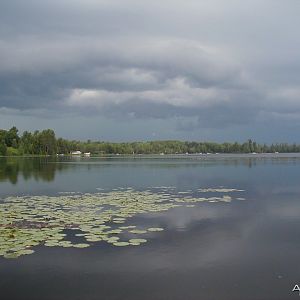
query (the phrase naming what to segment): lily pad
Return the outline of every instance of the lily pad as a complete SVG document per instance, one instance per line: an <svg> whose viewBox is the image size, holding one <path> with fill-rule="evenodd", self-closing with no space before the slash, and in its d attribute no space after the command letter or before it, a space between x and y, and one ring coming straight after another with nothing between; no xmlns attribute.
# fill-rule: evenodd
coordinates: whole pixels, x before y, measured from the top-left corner
<svg viewBox="0 0 300 300"><path fill-rule="evenodd" d="M165 230L163 228L157 227L154 227L146 229L150 232L159 232Z"/></svg>
<svg viewBox="0 0 300 300"><path fill-rule="evenodd" d="M86 248L90 246L89 244L80 243L78 244L73 244L73 247L78 248Z"/></svg>
<svg viewBox="0 0 300 300"><path fill-rule="evenodd" d="M114 242L113 245L116 246L122 247L123 246L127 246L131 244L128 242Z"/></svg>
<svg viewBox="0 0 300 300"><path fill-rule="evenodd" d="M130 239L129 242L135 244L133 243L138 243L138 244L142 243L146 243L148 241L145 239Z"/></svg>
<svg viewBox="0 0 300 300"><path fill-rule="evenodd" d="M128 232L131 232L129 233L138 234L143 234L148 232L146 230L142 230L134 229Z"/></svg>

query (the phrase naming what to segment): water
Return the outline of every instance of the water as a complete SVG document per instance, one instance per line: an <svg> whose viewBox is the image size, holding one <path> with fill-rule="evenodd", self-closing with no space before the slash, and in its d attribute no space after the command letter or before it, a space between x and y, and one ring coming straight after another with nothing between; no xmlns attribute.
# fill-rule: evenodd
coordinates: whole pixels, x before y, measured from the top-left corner
<svg viewBox="0 0 300 300"><path fill-rule="evenodd" d="M232 188L246 190L240 195L247 200L215 203L204 202L198 203L193 208L179 207L162 212L137 215L130 221L144 226L159 226L165 228L164 232L149 234L147 243L137 247L116 247L100 241L87 249L36 246L34 254L11 260L0 258L0 283L1 299L37 299L62 300L103 299L112 300L123 299L138 300L237 299L249 300L260 299L296 299L300 296L292 290L295 284L300 284L300 184L300 155L220 155L177 157L98 158L75 159L67 158L0 158L0 197L23 195L48 195L57 196L59 192L71 192L94 193L100 188L109 191L116 188L127 187L142 191L156 186L176 186L175 193L188 190L194 191L200 188Z"/></svg>

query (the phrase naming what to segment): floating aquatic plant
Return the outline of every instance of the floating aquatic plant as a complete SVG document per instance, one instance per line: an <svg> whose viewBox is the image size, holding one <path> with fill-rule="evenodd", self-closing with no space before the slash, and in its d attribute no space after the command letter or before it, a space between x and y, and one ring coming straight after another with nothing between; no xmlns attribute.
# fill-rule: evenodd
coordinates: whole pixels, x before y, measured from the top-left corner
<svg viewBox="0 0 300 300"><path fill-rule="evenodd" d="M0 202L0 256L7 258L16 258L23 255L33 254L33 246L43 245L49 247L62 247L85 248L96 242L106 242L115 246L137 246L148 241L141 238L132 238L127 241L121 241L119 236L124 233L138 235L165 230L159 227L141 228L131 224L122 224L129 222L132 217L138 214L162 212L186 204L187 207L193 207L194 203L206 201L211 202L231 202L233 198L228 193L233 192L242 192L242 190L230 189L201 189L197 192L222 192L228 194L217 197L196 197L192 191L175 192L173 187L161 187L161 189L138 191L131 188L126 189L122 188L107 192L87 193L83 194L70 192L66 193L61 193L57 196L29 196L7 197ZM84 241L75 244L69 240L69 234L65 233L72 229L80 231L73 235ZM240 197L234 199L245 200Z"/></svg>
<svg viewBox="0 0 300 300"><path fill-rule="evenodd" d="M130 239L129 242L132 243L140 243L138 244L143 243L147 242L147 240L145 239Z"/></svg>
<svg viewBox="0 0 300 300"><path fill-rule="evenodd" d="M127 246L131 244L128 242L114 242L113 245L116 246Z"/></svg>
<svg viewBox="0 0 300 300"><path fill-rule="evenodd" d="M154 228L148 228L147 230L150 232L157 232L162 231L165 229L157 227L156 228L152 227Z"/></svg>
<svg viewBox="0 0 300 300"><path fill-rule="evenodd" d="M244 190L231 188L208 188L204 189L199 189L196 191L203 192L215 192L220 193L237 192L244 192Z"/></svg>
<svg viewBox="0 0 300 300"><path fill-rule="evenodd" d="M77 244L74 244L73 247L78 248L86 248L90 246L89 244L81 243Z"/></svg>
<svg viewBox="0 0 300 300"><path fill-rule="evenodd" d="M144 230L135 229L133 230L128 231L133 234L139 234L148 233L146 232L148 231Z"/></svg>

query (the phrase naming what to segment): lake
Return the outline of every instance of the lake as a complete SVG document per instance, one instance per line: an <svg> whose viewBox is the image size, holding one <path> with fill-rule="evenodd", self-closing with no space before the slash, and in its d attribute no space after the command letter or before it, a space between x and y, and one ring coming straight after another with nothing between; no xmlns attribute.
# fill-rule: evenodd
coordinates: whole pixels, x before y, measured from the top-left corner
<svg viewBox="0 0 300 300"><path fill-rule="evenodd" d="M117 300L145 300L252 299L299 299L299 294L291 291L295 284L300 284L300 154L232 155L213 155L115 157L99 158L0 158L0 231L1 235L0 276L1 299L60 300L94 299Z"/></svg>

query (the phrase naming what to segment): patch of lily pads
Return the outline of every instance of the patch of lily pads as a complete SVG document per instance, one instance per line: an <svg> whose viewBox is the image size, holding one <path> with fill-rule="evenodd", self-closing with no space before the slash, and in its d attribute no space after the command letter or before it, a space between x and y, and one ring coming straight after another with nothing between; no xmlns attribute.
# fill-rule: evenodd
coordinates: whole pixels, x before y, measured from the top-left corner
<svg viewBox="0 0 300 300"><path fill-rule="evenodd" d="M86 248L97 242L104 242L117 247L138 246L148 242L143 238L133 238L134 236L160 232L165 229L160 227L140 228L132 224L123 224L129 222L131 218L138 214L157 213L181 206L192 207L198 202L230 202L234 199L228 194L230 192L242 192L242 190L219 188L221 189L203 189L197 190L198 193L205 192L227 193L218 197L195 197L193 191L179 192L174 191L174 187L164 187L160 190L148 189L144 191L138 191L131 188L126 189L122 188L106 192L88 193L81 194L77 193L61 193L57 196L29 196L7 197L0 202L0 256L7 258L16 258L34 253L33 247L43 245L47 247ZM80 232L73 234L79 239L83 239L83 242L76 243L72 242L65 230L76 230ZM123 234L133 236L128 240L119 240ZM244 200L240 197L235 199Z"/></svg>

